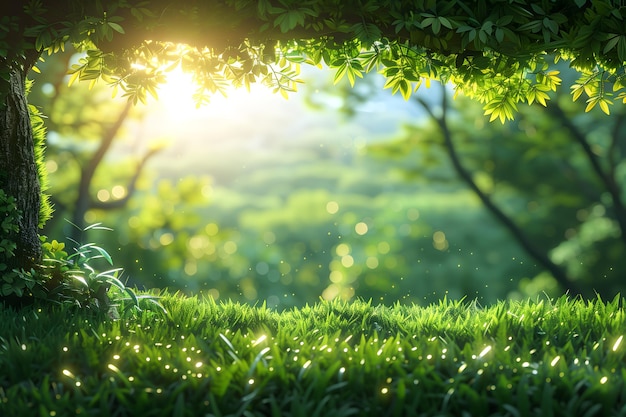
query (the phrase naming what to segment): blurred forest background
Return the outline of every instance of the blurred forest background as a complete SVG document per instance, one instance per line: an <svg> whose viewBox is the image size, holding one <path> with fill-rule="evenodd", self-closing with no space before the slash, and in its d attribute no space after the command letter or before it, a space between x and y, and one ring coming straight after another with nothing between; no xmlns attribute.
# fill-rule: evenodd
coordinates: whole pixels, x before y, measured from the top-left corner
<svg viewBox="0 0 626 417"><path fill-rule="evenodd" d="M68 88L67 68L77 57L58 53L42 62L28 99L47 115L48 138L47 157L55 215L42 233L74 247L73 241L94 242L108 250L129 284L148 289L157 288L261 304L280 309L337 297L348 300L356 297L388 305L394 302L428 304L444 297L478 299L481 303L546 294L554 296L564 293L611 297L622 290L626 263L626 213L622 201L626 145L625 105L614 105L611 117L596 111L584 113L585 103L572 102L568 91L560 93L547 108L537 105L523 107L513 123L489 123L480 106L437 85L422 86L417 98L406 101L384 89L382 77L369 76L351 90L346 79L334 87L332 72L303 67L305 84L287 100L262 88L231 92L226 99L218 95L206 107L195 109L189 88L182 82L163 89L159 100L132 107L104 85L76 84ZM76 229L100 222L114 232Z"/></svg>

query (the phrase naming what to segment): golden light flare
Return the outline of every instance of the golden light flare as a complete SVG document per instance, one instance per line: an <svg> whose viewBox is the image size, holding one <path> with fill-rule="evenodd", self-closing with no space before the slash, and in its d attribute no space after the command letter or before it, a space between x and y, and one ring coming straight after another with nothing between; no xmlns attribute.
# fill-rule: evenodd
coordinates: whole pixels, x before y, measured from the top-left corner
<svg viewBox="0 0 626 417"><path fill-rule="evenodd" d="M179 66L164 73L166 82L158 86L158 100L149 102L149 106L160 110L164 113L162 122L172 121L181 122L190 122L202 119L208 115L226 115L234 117L242 114L242 110L248 108L257 109L270 107L279 100L285 102L284 98L277 94L273 94L270 88L254 85L249 92L244 88L237 88L230 86L225 89L226 96L218 92L205 92L208 96L209 100L198 106L194 96L199 88L191 73L185 72ZM252 117L251 113L246 117Z"/></svg>
<svg viewBox="0 0 626 417"><path fill-rule="evenodd" d="M197 88L192 79L192 74L183 72L181 68L179 66L166 74L166 83L159 86L158 92L159 100L159 104L163 106L173 117L185 117L191 112L196 111L196 105L193 96Z"/></svg>

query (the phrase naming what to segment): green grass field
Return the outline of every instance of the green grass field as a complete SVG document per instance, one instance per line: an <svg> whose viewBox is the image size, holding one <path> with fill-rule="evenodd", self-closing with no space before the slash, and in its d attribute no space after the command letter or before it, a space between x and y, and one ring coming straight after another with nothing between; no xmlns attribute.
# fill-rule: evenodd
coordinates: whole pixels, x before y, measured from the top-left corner
<svg viewBox="0 0 626 417"><path fill-rule="evenodd" d="M161 300L169 315L146 309L131 319L114 321L62 306L55 309L33 307L19 311L0 309L0 416L321 416L626 416L626 340L626 320L621 297L610 302L561 299L520 302L503 302L490 306L448 301L426 307L397 305L389 308L365 302L325 302L279 313L266 308L167 295Z"/></svg>

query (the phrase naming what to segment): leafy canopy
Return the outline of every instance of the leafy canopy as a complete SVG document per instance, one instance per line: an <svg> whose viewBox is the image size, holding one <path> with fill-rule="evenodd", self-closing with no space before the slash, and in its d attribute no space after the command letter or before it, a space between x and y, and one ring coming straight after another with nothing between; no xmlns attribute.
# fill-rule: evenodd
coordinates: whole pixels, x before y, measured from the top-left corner
<svg viewBox="0 0 626 417"><path fill-rule="evenodd" d="M148 94L156 97L158 84L166 81L168 71L178 66L193 73L198 86L195 98L200 105L216 92L225 94L228 85L249 87L253 83L262 83L284 95L297 89L299 64L325 65L334 69L336 82L345 77L352 84L365 73L376 70L386 77L385 87L407 99L425 82L432 80L452 83L457 91L479 100L492 120L512 119L519 102L546 104L550 93L562 85L557 64L562 59L578 71L579 77L570 86L574 101L585 95L588 111L597 106L607 113L615 100L626 102L625 74L626 50L626 7L613 0L545 0L530 2L523 0L416 0L399 2L392 0L295 0L149 1L125 0L84 2L76 0L56 1L54 10L41 0L28 0L15 11L0 18L0 58L10 65L24 65L29 56L62 50L69 41L86 55L71 69L71 80L105 81L134 101L145 101ZM8 68L0 69L1 79L8 80Z"/></svg>

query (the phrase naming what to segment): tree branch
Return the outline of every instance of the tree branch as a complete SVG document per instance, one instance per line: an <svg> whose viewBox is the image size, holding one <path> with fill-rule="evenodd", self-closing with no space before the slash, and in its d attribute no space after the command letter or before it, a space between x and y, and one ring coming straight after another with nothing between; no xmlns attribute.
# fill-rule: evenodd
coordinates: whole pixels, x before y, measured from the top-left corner
<svg viewBox="0 0 626 417"><path fill-rule="evenodd" d="M620 188L617 183L615 177L603 169L599 158L593 151L584 134L565 113L558 103L554 101L553 105L546 107L550 112L557 117L564 127L570 132L573 139L580 145L592 168L598 178L604 185L606 189L611 196L613 203L613 211L621 232L621 238L626 245L626 208L622 201Z"/></svg>
<svg viewBox="0 0 626 417"><path fill-rule="evenodd" d="M464 168L462 164L447 123L447 95L443 86L442 99L442 112L440 117L436 115L426 101L418 97L417 100L439 127L443 135L445 147L455 170L460 177L479 198L484 205L496 218L513 236L525 251L549 272L561 286L571 292L580 293L580 291L577 287L568 277L565 271L551 260L544 252L533 244L529 238L515 223L510 217L506 215L474 181L470 172Z"/></svg>
<svg viewBox="0 0 626 417"><path fill-rule="evenodd" d="M556 159L554 163L561 173L562 171L569 182L576 183L576 185L582 194L589 200L593 202L599 201L602 192L599 192L597 185L593 181L589 179L586 173L581 174L580 169L577 169L565 156L560 158ZM533 123L532 117L523 112L519 114L519 122L525 120L529 123Z"/></svg>
<svg viewBox="0 0 626 417"><path fill-rule="evenodd" d="M617 183L616 178L616 171L619 160L618 156L619 134L622 126L626 120L623 114L618 114L615 123L611 132L611 140L608 151L608 158L610 166L609 171L609 175L613 182Z"/></svg>
<svg viewBox="0 0 626 417"><path fill-rule="evenodd" d="M93 209L110 210L122 208L125 206L136 191L136 184L148 160L160 151L160 149L152 149L143 156L138 165L133 175L129 180L127 187L127 193L123 198L116 200L107 202L103 202L91 199L89 207Z"/></svg>
<svg viewBox="0 0 626 417"><path fill-rule="evenodd" d="M97 150L87 164L81 169L81 173L76 201L72 221L78 227L72 229L71 238L76 242L80 242L81 238L80 236L84 227L84 216L89 207L91 199L89 194L92 181L96 170L102 161L127 116L133 103L129 100L115 121L105 133Z"/></svg>

